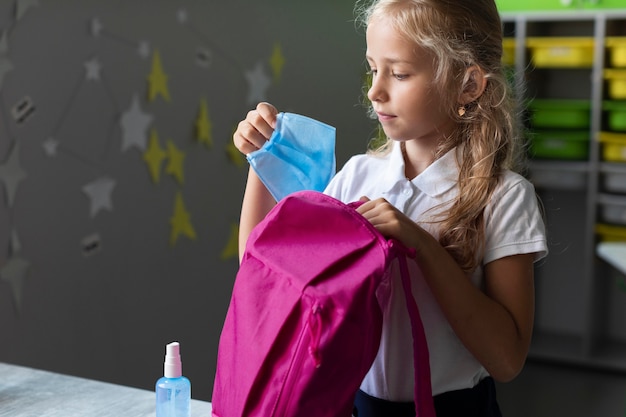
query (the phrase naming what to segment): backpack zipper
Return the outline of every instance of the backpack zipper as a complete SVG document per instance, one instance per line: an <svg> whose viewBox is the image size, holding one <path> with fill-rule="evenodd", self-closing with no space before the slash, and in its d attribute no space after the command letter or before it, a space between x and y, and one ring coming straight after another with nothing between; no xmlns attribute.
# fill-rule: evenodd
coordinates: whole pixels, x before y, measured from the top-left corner
<svg viewBox="0 0 626 417"><path fill-rule="evenodd" d="M305 321L299 337L297 349L291 365L283 382L283 389L278 399L272 416L279 417L290 415L288 412L291 408L293 398L292 394L295 382L299 380L302 371L308 359L312 360L313 364L316 369L320 367L322 361L319 352L319 348L322 330L322 319L321 314L324 308L318 303L314 303L310 310L309 315ZM303 347L308 344L306 351Z"/></svg>
<svg viewBox="0 0 626 417"><path fill-rule="evenodd" d="M308 325L310 337L310 343L308 349L308 351L313 360L315 368L319 368L321 366L322 360L319 350L322 330L322 319L321 315L322 311L322 306L317 303L316 302L311 309L308 319Z"/></svg>

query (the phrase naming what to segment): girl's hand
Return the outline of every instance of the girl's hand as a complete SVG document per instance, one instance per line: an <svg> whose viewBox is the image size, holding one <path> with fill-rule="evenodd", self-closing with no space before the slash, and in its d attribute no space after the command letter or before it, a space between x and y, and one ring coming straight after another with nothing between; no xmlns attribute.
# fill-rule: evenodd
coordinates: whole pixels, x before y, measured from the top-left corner
<svg viewBox="0 0 626 417"><path fill-rule="evenodd" d="M270 138L275 128L276 118L278 111L274 106L268 103L262 102L257 105L256 109L249 112L244 120L240 122L233 136L233 142L239 151L246 155L261 148L266 141Z"/></svg>
<svg viewBox="0 0 626 417"><path fill-rule="evenodd" d="M366 197L361 197L359 201L364 202L356 210L367 219L381 234L387 238L393 238L399 241L408 247L418 249L419 240L421 233L427 233L416 223L383 198L372 200Z"/></svg>

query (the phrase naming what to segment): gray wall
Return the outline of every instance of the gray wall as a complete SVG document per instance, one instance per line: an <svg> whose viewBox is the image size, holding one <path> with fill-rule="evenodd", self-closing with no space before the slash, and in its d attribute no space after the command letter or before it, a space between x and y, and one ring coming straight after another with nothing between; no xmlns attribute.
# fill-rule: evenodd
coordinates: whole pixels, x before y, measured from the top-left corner
<svg viewBox="0 0 626 417"><path fill-rule="evenodd" d="M0 85L0 173L19 146L19 167L8 170L7 178L22 171L26 175L11 198L5 186L0 189L0 361L150 389L161 374L165 343L180 340L185 373L192 381L193 398L210 400L218 339L237 268L236 256L222 256L236 223L248 165L235 165L226 154L235 125L253 105L245 75L260 63L271 84L261 94L281 109L308 115L338 127L338 166L352 153L363 151L373 128L359 105L364 68L364 40L353 24L353 1L235 0L226 1L108 0L42 0L23 11L15 0L0 0L0 27L6 34L6 51L0 46L0 66L11 64ZM152 181L140 147L124 148L122 117L130 108L133 95L139 96L141 109L153 118L148 130L156 129L162 149L169 139L185 155L183 184L166 172L167 158L161 166L159 183ZM110 203L92 216L84 186L103 176L115 181ZM170 245L171 222L176 194L181 194L196 235L195 240L180 234L174 245ZM171 100L147 98L153 51L159 50ZM197 142L194 127L201 99L206 99L212 128L213 147ZM285 62L280 79L274 79L269 61L275 45L280 44ZM28 97L36 110L20 124L11 110ZM87 79L84 63L94 58L101 64L100 79ZM82 240L97 235L100 249L85 252ZM43 144L52 138L59 143L56 155L47 155ZM197 62L198 47L210 52L208 67ZM137 49L140 41L149 43L151 55L142 58ZM92 30L94 18L103 25L99 33ZM184 9L187 17L181 21L179 11Z"/></svg>

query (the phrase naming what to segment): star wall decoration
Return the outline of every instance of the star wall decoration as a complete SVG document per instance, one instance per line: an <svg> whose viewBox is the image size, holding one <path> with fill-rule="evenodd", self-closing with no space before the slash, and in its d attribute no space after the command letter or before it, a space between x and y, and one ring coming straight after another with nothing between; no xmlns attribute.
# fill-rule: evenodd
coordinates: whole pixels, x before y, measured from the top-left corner
<svg viewBox="0 0 626 417"><path fill-rule="evenodd" d="M19 142L14 142L8 158L0 167L0 179L4 184L5 192L8 204L8 206L12 207L15 200L15 195L19 184L27 177L27 173L22 168L19 161L20 155Z"/></svg>
<svg viewBox="0 0 626 417"><path fill-rule="evenodd" d="M8 55L8 35L6 30L3 30L0 39L0 89L2 88L3 82L8 72L13 71L14 67Z"/></svg>
<svg viewBox="0 0 626 417"><path fill-rule="evenodd" d="M84 64L86 72L86 79L89 80L99 81L100 79L101 64L97 58L93 58L90 60L85 62Z"/></svg>
<svg viewBox="0 0 626 417"><path fill-rule="evenodd" d="M180 190L176 195L173 215L170 219L171 228L170 241L170 245L174 246L181 234L187 236L189 239L196 240L196 233L191 222L190 214L186 209Z"/></svg>
<svg viewBox="0 0 626 417"><path fill-rule="evenodd" d="M265 73L262 62L258 62L253 70L247 71L245 73L245 77L248 83L249 89L247 100L247 104L251 105L259 102L266 101L266 94L267 90L271 84L270 78Z"/></svg>
<svg viewBox="0 0 626 417"><path fill-rule="evenodd" d="M232 223L230 229L230 234L227 243L223 249L220 255L220 260L226 260L238 256L238 243L239 225L236 223Z"/></svg>
<svg viewBox="0 0 626 417"><path fill-rule="evenodd" d="M182 191L185 179L186 157L190 144L183 140L160 141L155 126L160 119L150 113L150 105L160 97L165 101L171 101L169 85L178 73L164 71L184 68L185 59L169 69L167 50L160 51L146 40L128 39L123 34L136 32L123 30L116 34L100 18L88 16L83 23L83 37L89 37L91 53L105 50L102 44L109 41L115 44L108 54L97 56L84 55L74 62L74 76L73 84L60 92L68 98L55 100L59 107L48 131L28 145L42 146L36 150L50 157L63 156L62 160L49 160L40 167L56 169L69 159L63 169L74 169L79 183L71 187L75 194L85 194L83 205L77 209L88 211L82 217L93 219L113 211L113 200L117 185L115 170L127 168L126 163L146 164L152 181L158 184L163 169L177 184ZM238 84L246 83L247 87L239 101L247 100L250 105L265 100L272 82L278 82L282 76L285 60L280 43L275 42L269 61L265 55L248 67L244 66L231 48L220 48L218 37L201 37L200 46L190 49L197 67L209 71L220 59L230 66L227 77ZM0 285L10 284L17 311L22 308L23 284L29 272L39 260L25 258L14 224L16 217L9 213L9 226L4 238L9 241L6 259L0 262ZM5 146L0 161L0 201L12 207L25 191L34 192L25 188L18 190L28 176L20 161L20 142L11 137L7 129ZM229 123L223 118L211 120L207 98L188 95L184 99L199 100L198 114L185 118L187 125L180 131L187 135L192 128L193 151L200 144L210 150L214 145L214 136L218 131L218 123ZM173 211L165 215L162 222L169 221L169 244L174 247L184 237L196 241L197 236L184 200L182 192L178 191L174 197ZM13 82L15 68L11 57L18 54L9 54L10 35L14 29L7 23L4 30L0 29L0 92L4 82ZM122 64L130 69L144 68L151 63L151 68L143 69L138 89L130 90L118 83L131 73L124 68L109 66L118 64L115 47L130 47L130 58ZM24 23L37 24L34 7L40 4L40 0L8 0L13 7L6 11L14 14L14 21L24 19ZM229 141L228 145L219 144L218 161L209 160L208 164L218 164L219 168L230 162L240 168L248 166L244 155ZM238 256L238 223L233 223L222 238L226 243L221 251L217 250L220 259L225 260ZM72 120L72 131L85 147L92 147L90 141L102 152L86 154L73 146L78 143L66 140L71 136L64 127L76 114L94 116L88 120ZM92 233L80 241L84 256L90 256L102 249L100 233ZM135 147L140 153L142 161L127 161L118 165L117 155L113 155L116 140L120 140L121 153ZM193 14L179 8L176 15L180 27L197 37L200 32L192 24ZM14 108L23 103L34 104L25 90L17 97L12 97ZM100 99L112 101L110 106L95 105L92 109L87 107ZM36 159L26 158L26 143L23 139L21 151L25 163ZM122 71L122 78L113 76L109 71ZM97 172L95 177L81 177L86 172ZM199 83L195 92L202 96L203 86ZM189 102L181 103L180 109L189 109ZM102 171L114 170L110 176L101 175ZM94 92L99 93L104 88L106 95L92 96ZM79 105L85 113L72 111ZM30 137L25 128L19 134ZM107 124L94 126L92 120ZM87 229L91 230L96 222L92 221ZM269 47L261 47L257 50L268 51ZM144 188L149 179L142 178ZM108 220L114 221L114 216L104 217ZM90 81L99 83L96 89ZM162 186L162 191L172 189ZM67 59L67 54L58 58ZM91 134L95 128L98 134Z"/></svg>
<svg viewBox="0 0 626 417"><path fill-rule="evenodd" d="M275 82L279 81L282 74L282 70L285 63L285 59L282 53L282 48L277 42L274 46L273 52L269 62L272 69L274 80Z"/></svg>
<svg viewBox="0 0 626 417"><path fill-rule="evenodd" d="M183 9L179 9L177 12L177 19L180 24L184 24L188 22L188 18L189 18L187 10Z"/></svg>
<svg viewBox="0 0 626 417"><path fill-rule="evenodd" d="M167 145L167 149L166 153L168 158L168 163L166 167L166 173L170 174L176 179L179 184L184 184L184 173L183 164L185 156L185 153L177 148L175 144L170 140L168 140Z"/></svg>
<svg viewBox="0 0 626 417"><path fill-rule="evenodd" d="M245 157L236 147L231 140L226 146L226 153L228 158L233 164L239 168L246 166L247 161Z"/></svg>
<svg viewBox="0 0 626 417"><path fill-rule="evenodd" d="M149 172L152 180L155 184L160 182L160 178L161 167L163 161L167 156L165 151L161 147L159 142L157 130L152 128L149 145L143 156L143 160L145 161L148 166Z"/></svg>
<svg viewBox="0 0 626 417"><path fill-rule="evenodd" d="M23 18L23 17L26 13L31 7L39 5L39 4L38 0L16 0L15 7L15 14L16 20L19 20Z"/></svg>
<svg viewBox="0 0 626 417"><path fill-rule="evenodd" d="M23 290L24 281L30 268L30 262L23 258L18 256L12 256L7 262L7 263L0 268L0 280L10 285L12 290L12 294L16 310L18 314L20 313L22 308Z"/></svg>
<svg viewBox="0 0 626 417"><path fill-rule="evenodd" d="M150 43L147 41L140 41L138 44L138 48L137 50L140 57L145 59L149 57L150 55Z"/></svg>
<svg viewBox="0 0 626 417"><path fill-rule="evenodd" d="M7 54L9 50L8 45L8 30L5 29L0 36L0 55L5 55Z"/></svg>
<svg viewBox="0 0 626 417"><path fill-rule="evenodd" d="M57 155L59 145L60 145L59 141L51 137L50 137L43 142L42 146L47 156L53 157Z"/></svg>
<svg viewBox="0 0 626 417"><path fill-rule="evenodd" d="M153 102L159 94L165 101L169 101L170 97L167 82L168 78L163 70L159 51L155 50L153 54L152 67L151 72L148 77L149 86L148 89L148 101Z"/></svg>
<svg viewBox="0 0 626 417"><path fill-rule="evenodd" d="M21 249L21 242L18 235L16 230L13 230L11 235L11 239L9 243L10 251L11 254L14 255L18 253Z"/></svg>
<svg viewBox="0 0 626 417"><path fill-rule="evenodd" d="M209 117L208 110L208 106L205 98L200 101L199 112L196 121L195 125L196 129L196 138L199 143L203 143L209 148L211 148L213 144L212 135L212 125Z"/></svg>
<svg viewBox="0 0 626 417"><path fill-rule="evenodd" d="M90 22L90 31L93 37L99 37L103 29L103 25L100 20L99 18L92 18Z"/></svg>
<svg viewBox="0 0 626 417"><path fill-rule="evenodd" d="M142 151L146 149L148 139L147 134L147 130L153 120L153 116L142 111L139 104L139 99L136 93L132 99L131 107L121 116L122 140L122 153L131 147L135 147Z"/></svg>
<svg viewBox="0 0 626 417"><path fill-rule="evenodd" d="M82 190L90 200L90 217L93 218L102 210L112 211L113 209L111 194L116 184L116 181L107 177L101 177L83 186Z"/></svg>

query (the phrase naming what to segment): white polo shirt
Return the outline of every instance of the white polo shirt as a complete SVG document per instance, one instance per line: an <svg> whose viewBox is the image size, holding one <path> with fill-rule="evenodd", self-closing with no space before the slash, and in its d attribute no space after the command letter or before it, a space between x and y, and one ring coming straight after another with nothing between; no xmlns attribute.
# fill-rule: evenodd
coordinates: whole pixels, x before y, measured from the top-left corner
<svg viewBox="0 0 626 417"><path fill-rule="evenodd" d="M450 201L458 195L457 181L459 170L453 149L411 181L406 179L401 147L395 142L392 151L386 156L357 155L351 158L326 188L325 193L347 203L357 200L363 196L373 199L382 197L422 226L434 236L438 237L437 223L422 222L440 210L425 213L431 208ZM536 253L535 261L547 254L545 229L533 185L520 175L506 170L485 211L485 256L471 279L478 288L482 287L482 265L503 257L517 254ZM413 401L414 374L413 369L412 333L397 265L393 265L390 289L378 293L387 295L389 300L381 300L384 310L383 334L378 355L360 387L364 392L375 397L393 401ZM417 264L409 262L412 274L412 289L419 308L429 348L433 396L448 391L473 387L488 374L486 370L463 345L451 328L425 281L415 274Z"/></svg>

